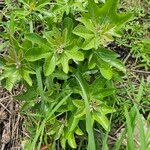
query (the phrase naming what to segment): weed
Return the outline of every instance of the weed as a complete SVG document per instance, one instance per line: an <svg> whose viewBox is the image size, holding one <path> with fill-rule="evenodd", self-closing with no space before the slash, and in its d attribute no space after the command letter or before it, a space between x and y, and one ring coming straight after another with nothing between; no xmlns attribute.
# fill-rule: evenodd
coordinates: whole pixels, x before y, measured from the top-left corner
<svg viewBox="0 0 150 150"><path fill-rule="evenodd" d="M41 149L45 147L49 149L80 149L84 147L89 150L94 150L99 149L99 144L96 139L94 129L96 128L106 134L102 141L103 144L102 149L108 149L107 143L111 127L110 126L114 114L118 112L115 105L120 97L117 95L118 91L116 84L118 81L122 83L121 76L126 73L126 69L118 54L107 48L108 44L121 37L121 29L124 24L131 19L131 13L118 13L117 8L118 0L96 1L98 0L58 0L54 1L42 0L37 1L33 0L20 0L13 4L8 0L2 10L1 25L3 31L0 35L4 40L0 48L1 52L0 59L0 67L2 71L0 78L1 83L7 90L11 91L16 84L24 84L26 88L25 92L13 97L17 100L21 100L23 104L21 110L22 115L27 116L23 124L28 130L29 136L23 148L29 150ZM128 111L136 101L140 103L144 92L143 87L145 83L143 79L139 87L140 92L133 98L134 86L128 81L128 89L123 91L121 94L127 94L130 101L125 108L125 115L127 127L123 135L128 134L127 149L134 149L133 130L134 118L130 118ZM144 62L149 65L147 49L149 45L149 40L144 40L138 41L140 48L139 52ZM144 134L144 130L140 122L141 117L138 110L135 106L132 112L136 111L140 126L140 135L141 150L146 148L146 138ZM116 149L119 149L123 138L116 143ZM126 38L124 44L129 40Z"/></svg>

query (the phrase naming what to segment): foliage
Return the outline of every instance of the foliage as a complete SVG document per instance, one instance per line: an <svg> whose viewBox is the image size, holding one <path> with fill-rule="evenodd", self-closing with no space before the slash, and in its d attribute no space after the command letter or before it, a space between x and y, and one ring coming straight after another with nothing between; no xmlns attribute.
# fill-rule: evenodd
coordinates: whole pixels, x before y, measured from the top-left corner
<svg viewBox="0 0 150 150"><path fill-rule="evenodd" d="M131 21L127 23L124 27L124 33L128 33L126 34L124 34L119 40L119 37L116 41L119 45L123 45L129 49L131 49L131 53L134 58L135 56L135 62L139 68L142 67L144 67L147 71L149 68L149 47L148 49L150 35L149 32L149 25L150 21L149 14L149 8L150 2L147 0L144 1L144 2L141 0L133 1L135 0L127 1L129 0L125 1L124 0L122 1L121 2L121 9L124 11L130 12L135 15L134 16Z"/></svg>
<svg viewBox="0 0 150 150"><path fill-rule="evenodd" d="M16 100L20 100L23 104L20 112L28 118L23 122L30 134L30 138L28 139L24 148L29 150L40 149L45 146L49 149L55 149L59 144L64 149L77 149L81 142L86 142L85 149L92 150L97 149L94 128L98 126L104 132L109 132L110 128L110 115L116 111L113 106L116 100L116 88L114 82L121 78L121 74L126 73L125 67L115 52L107 48L108 44L113 41L115 37L121 37L121 26L131 18L131 14L118 13L117 6L119 0L109 0L105 1L91 0L55 0L57 1L41 0L37 1L33 0L20 0L14 4L8 0L3 10L1 26L3 31L0 35L4 40L1 47L0 66L2 73L0 76L1 83L6 89L11 91L16 84L24 84L26 87L26 91L19 95L14 97ZM145 47L149 45L149 40L143 40L141 51L145 51ZM130 119L126 109L125 114L127 121L127 125L130 130ZM141 142L145 142L142 138L141 136ZM127 134L132 134L129 130ZM132 142L128 145L132 147Z"/></svg>

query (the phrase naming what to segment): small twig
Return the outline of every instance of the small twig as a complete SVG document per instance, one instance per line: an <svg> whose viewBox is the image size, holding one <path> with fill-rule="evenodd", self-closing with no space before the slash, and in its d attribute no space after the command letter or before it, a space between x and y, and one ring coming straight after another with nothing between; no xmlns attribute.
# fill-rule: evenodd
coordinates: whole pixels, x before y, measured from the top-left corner
<svg viewBox="0 0 150 150"><path fill-rule="evenodd" d="M123 124L118 128L120 129L116 129L118 130L114 133L115 135L119 133L118 132L126 125L124 124Z"/></svg>
<svg viewBox="0 0 150 150"><path fill-rule="evenodd" d="M150 109L150 107L139 103L138 101L134 100L132 100L133 102L140 106L144 108Z"/></svg>
<svg viewBox="0 0 150 150"><path fill-rule="evenodd" d="M17 120L13 129L12 133L14 133L17 128L17 127L19 124L19 123L21 116L18 114Z"/></svg>
<svg viewBox="0 0 150 150"><path fill-rule="evenodd" d="M1 102L0 104L1 106L11 114L13 114L6 108L8 107L5 107Z"/></svg>
<svg viewBox="0 0 150 150"><path fill-rule="evenodd" d="M9 96L5 96L7 97L0 98L0 102L1 102L8 99L9 98L11 97Z"/></svg>
<svg viewBox="0 0 150 150"><path fill-rule="evenodd" d="M123 98L130 99L131 99L132 102L135 103L140 106L144 108L150 109L150 107L139 103L139 102L135 100L130 96L129 97L125 96L124 96L117 94L119 96Z"/></svg>
<svg viewBox="0 0 150 150"><path fill-rule="evenodd" d="M6 149L5 148L5 145L7 144L2 144L1 149L2 150Z"/></svg>
<svg viewBox="0 0 150 150"><path fill-rule="evenodd" d="M139 73L150 74L150 71L137 70L131 69L129 69L133 72Z"/></svg>

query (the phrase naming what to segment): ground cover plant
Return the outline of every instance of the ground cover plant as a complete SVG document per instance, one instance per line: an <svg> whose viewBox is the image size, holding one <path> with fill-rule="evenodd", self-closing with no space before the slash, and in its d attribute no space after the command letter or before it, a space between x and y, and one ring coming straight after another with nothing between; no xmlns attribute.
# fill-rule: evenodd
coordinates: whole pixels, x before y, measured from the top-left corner
<svg viewBox="0 0 150 150"><path fill-rule="evenodd" d="M1 86L11 92L16 85L23 85L23 90L12 98L21 103L19 112L24 119L22 124L27 131L27 137L22 137L22 149L29 150L73 149L104 150L110 149L119 150L123 149L132 150L136 149L145 150L150 150L149 111L150 110L149 103L150 98L149 87L149 69L150 65L149 56L149 48L150 42L147 32L144 39L141 39L141 34L134 34L137 30L135 13L132 9L123 7L125 2L120 3L123 10L119 9L119 0L56 0L52 1L48 0L24 0L12 1L6 0L1 12L1 30L0 37L3 39L0 47L0 64L1 74L0 76ZM114 45L124 46L130 53L122 57ZM134 60L134 68L128 68ZM114 133L113 129L121 128ZM148 28L145 23L144 32ZM135 76L134 72L138 73ZM138 11L135 12L139 15ZM140 70L141 68L146 70Z"/></svg>

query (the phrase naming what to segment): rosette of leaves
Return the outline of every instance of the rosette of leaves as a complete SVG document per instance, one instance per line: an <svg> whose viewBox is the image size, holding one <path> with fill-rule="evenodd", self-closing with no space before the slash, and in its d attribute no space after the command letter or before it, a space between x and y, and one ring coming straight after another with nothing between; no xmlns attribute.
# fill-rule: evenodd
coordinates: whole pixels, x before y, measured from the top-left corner
<svg viewBox="0 0 150 150"><path fill-rule="evenodd" d="M75 62L82 61L84 60L84 56L79 47L78 44L79 41L75 38L74 37L72 33L73 25L72 19L68 18L67 17L64 21L64 27L62 31L59 30L59 28L53 27L52 31L44 32L44 35L45 39L38 35L33 33L26 36L26 38L34 43L38 44L42 49L38 48L39 49L32 49L28 51L26 55L26 59L29 61L35 61L42 58L45 58L44 68L44 72L46 76L47 76L53 73L57 65L59 67L61 65L65 73L68 73L69 69L69 60L73 60Z"/></svg>
<svg viewBox="0 0 150 150"><path fill-rule="evenodd" d="M53 3L51 11L51 15L49 15L53 18L54 22L58 22L62 21L63 16L64 14L69 15L69 13L75 14L74 15L79 13L80 12L86 12L87 10L86 8L88 4L88 0L57 0ZM101 2L105 3L105 0L94 0L95 3L99 3Z"/></svg>
<svg viewBox="0 0 150 150"><path fill-rule="evenodd" d="M18 0L18 3L16 4L20 5L21 3L22 7L18 8L20 7L16 7L14 10L14 14L20 18L20 19L22 18L29 17L32 13L32 15L35 14L33 15L38 16L39 13L43 14L41 15L42 18L44 17L42 15L49 16L50 16L50 15L49 11L48 13L45 6L48 5L52 4L49 2L51 1L45 0L37 0L39 1L33 0Z"/></svg>
<svg viewBox="0 0 150 150"><path fill-rule="evenodd" d="M79 1L77 0L57 0L53 3L55 4L53 5L51 10L52 14L51 15L53 19L54 17L54 22L58 22L62 21L63 16L64 14L69 15L70 12L74 14L79 12L83 12L86 11L85 7L83 6L85 6L87 2L84 0Z"/></svg>
<svg viewBox="0 0 150 150"><path fill-rule="evenodd" d="M74 30L73 33L81 37L85 40L82 46L82 49L86 50L93 49L91 48L97 49L102 46L106 46L109 43L113 41L113 37L116 36L120 36L118 30L119 30L119 26L126 22L130 17L132 15L128 14L118 14L117 11L117 6L118 0L107 0L105 4L101 6L100 6L93 1L95 0L89 0L88 5L88 13L82 13L82 15L81 17L77 19L80 23Z"/></svg>
<svg viewBox="0 0 150 150"><path fill-rule="evenodd" d="M24 51L22 47L14 38L15 37L10 36L10 43L11 45L9 51L8 49L8 54L3 54L2 60L3 64L2 69L3 71L1 75L0 76L0 80L5 80L5 88L9 90L11 90L16 82L18 82L22 80L23 78L31 87L32 83L32 80L30 76L31 74L35 74L34 70L31 67L27 62L24 57L25 57Z"/></svg>
<svg viewBox="0 0 150 150"><path fill-rule="evenodd" d="M121 61L117 59L118 55L111 51L104 48L105 46L106 48L107 44L113 41L115 36L120 36L119 33L120 26L126 22L131 16L130 14L118 14L117 11L117 5L118 1L116 0L109 0L103 5L99 5L97 4L92 0L88 2L88 12L86 13L82 13L81 17L78 18L79 24L74 28L73 33L83 38L84 40L83 45L82 43L81 48L84 50L89 50L93 49L89 57L89 69L93 69L96 65L97 66L101 73L106 79L110 80L113 76L113 71L112 67L114 67L120 70L121 71L125 72L125 68Z"/></svg>
<svg viewBox="0 0 150 150"><path fill-rule="evenodd" d="M106 81L107 80L102 77L98 77L92 84L88 85L87 81L86 84L86 89L88 89L88 96L90 108L90 113L92 117L92 127L95 121L96 122L102 126L105 130L108 130L109 128L109 121L107 117L107 114L115 112L115 109L107 105L105 101L106 101L106 99L115 93L115 90L113 88L107 87ZM80 136L84 134L85 133L81 130L84 128L80 128L80 121L86 120L86 108L85 103L83 99L72 99L72 101L74 108L71 112L71 114L66 125L66 128L64 125L64 128L60 140L61 138L61 143L63 148L65 149L66 142L73 148L77 148L77 146L75 138L75 134ZM82 93L83 92L79 90L78 93L83 97Z"/></svg>

